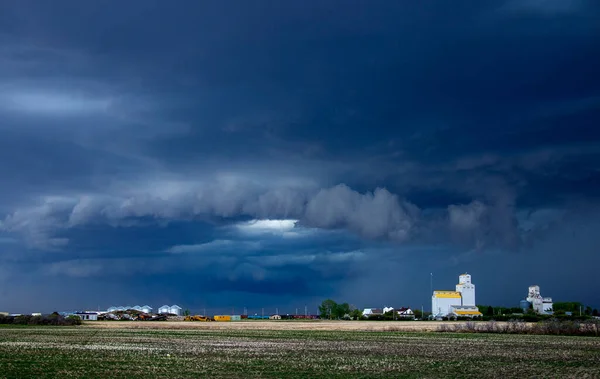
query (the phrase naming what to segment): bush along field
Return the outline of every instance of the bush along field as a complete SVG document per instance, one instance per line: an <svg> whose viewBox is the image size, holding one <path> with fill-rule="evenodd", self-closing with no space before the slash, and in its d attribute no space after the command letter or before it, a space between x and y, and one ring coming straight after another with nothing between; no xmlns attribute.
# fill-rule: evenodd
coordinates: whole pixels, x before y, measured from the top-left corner
<svg viewBox="0 0 600 379"><path fill-rule="evenodd" d="M58 314L49 314L51 315L37 316L28 315L12 316L6 316L0 315L0 325L42 325L65 326L81 325L82 321L78 316L70 316L64 317Z"/></svg>
<svg viewBox="0 0 600 379"><path fill-rule="evenodd" d="M224 378L257 377L291 378L406 377L422 378L435 377L475 378L488 377L600 377L600 339L596 338L548 335L454 333L404 333L384 331L207 330L133 329L127 327L103 329L81 326L60 328L42 327L0 327L0 377L10 378L19 377L145 378L152 377L205 377Z"/></svg>
<svg viewBox="0 0 600 379"><path fill-rule="evenodd" d="M554 318L534 323L527 323L522 320L510 320L507 322L498 322L494 321L482 322L476 322L470 321L463 323L446 323L439 325L437 332L479 333L520 334L551 335L580 336L592 336L596 337L600 336L600 320L562 320Z"/></svg>

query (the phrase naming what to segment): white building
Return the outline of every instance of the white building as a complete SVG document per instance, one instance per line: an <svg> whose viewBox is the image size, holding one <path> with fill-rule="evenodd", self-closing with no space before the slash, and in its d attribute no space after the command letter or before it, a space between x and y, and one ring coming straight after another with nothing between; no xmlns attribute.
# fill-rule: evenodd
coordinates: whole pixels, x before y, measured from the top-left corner
<svg viewBox="0 0 600 379"><path fill-rule="evenodd" d="M475 286L471 281L471 275L465 273L459 276L459 283L455 286L456 290L454 291L445 290L441 291L434 291L432 297L432 317L438 317L456 316L475 317L482 315L476 306L475 297Z"/></svg>
<svg viewBox="0 0 600 379"><path fill-rule="evenodd" d="M467 274L463 274L459 276L459 282L456 286L456 292L459 292L461 295L461 306L475 306L475 285L471 281L471 275Z"/></svg>
<svg viewBox="0 0 600 379"><path fill-rule="evenodd" d="M536 285L531 285L533 286L529 286L528 295L526 299L532 305L535 312L539 314L553 314L553 303L552 298L548 297L542 297L540 291L540 287Z"/></svg>
<svg viewBox="0 0 600 379"><path fill-rule="evenodd" d="M434 291L432 298L432 315L435 317L443 317L448 315L452 313L452 308L455 306L462 306L462 300L460 292L452 291Z"/></svg>
<svg viewBox="0 0 600 379"><path fill-rule="evenodd" d="M415 316L413 310L409 308L408 308L403 307L396 310L398 316L404 318L414 318Z"/></svg>
<svg viewBox="0 0 600 379"><path fill-rule="evenodd" d="M141 307L142 312L147 313L152 313L152 310L153 308L147 305L145 305Z"/></svg>

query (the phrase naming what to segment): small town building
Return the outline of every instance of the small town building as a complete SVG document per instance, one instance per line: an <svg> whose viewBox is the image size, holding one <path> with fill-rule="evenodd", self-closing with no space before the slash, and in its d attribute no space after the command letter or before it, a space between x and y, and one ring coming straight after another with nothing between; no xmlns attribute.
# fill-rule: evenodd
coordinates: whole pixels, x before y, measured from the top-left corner
<svg viewBox="0 0 600 379"><path fill-rule="evenodd" d="M281 315L280 315L274 314L276 315L270 315L269 318L271 320L280 320L282 319Z"/></svg>
<svg viewBox="0 0 600 379"><path fill-rule="evenodd" d="M383 309L383 313L385 314L389 312L395 312L396 316L398 316L402 318L414 318L414 312L408 307L401 307L397 308L391 307L384 307Z"/></svg>
<svg viewBox="0 0 600 379"><path fill-rule="evenodd" d="M97 321L98 319L98 314L94 312L75 312L74 315L78 316L81 320L86 321Z"/></svg>
<svg viewBox="0 0 600 379"><path fill-rule="evenodd" d="M384 314L384 313L383 309L379 308L365 308L362 313L363 317L379 316Z"/></svg>
<svg viewBox="0 0 600 379"><path fill-rule="evenodd" d="M415 316L413 310L408 307L402 307L396 310L398 316L402 318L414 318Z"/></svg>

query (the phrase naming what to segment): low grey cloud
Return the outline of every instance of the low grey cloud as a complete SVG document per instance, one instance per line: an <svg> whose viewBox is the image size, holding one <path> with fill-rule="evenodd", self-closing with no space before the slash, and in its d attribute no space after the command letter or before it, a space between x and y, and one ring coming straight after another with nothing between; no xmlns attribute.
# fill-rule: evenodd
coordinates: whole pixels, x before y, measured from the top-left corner
<svg viewBox="0 0 600 379"><path fill-rule="evenodd" d="M402 201L385 189L379 188L372 193L360 194L344 185L339 185L332 188L321 190L308 202L306 212L303 220L307 225L328 228L345 227L368 238L388 238L400 241L410 238L411 229L414 223L418 222L418 209L408 202Z"/></svg>
<svg viewBox="0 0 600 379"><path fill-rule="evenodd" d="M248 217L256 220L235 224L236 231L249 235L273 234L289 237L299 236L308 232L306 228L325 229L345 229L361 237L374 240L381 239L402 243L420 238L421 229L441 228L440 234L449 228L457 242L478 248L488 245L502 245L513 249L519 245L515 209L503 200L488 204L476 201L466 205L449 205L448 210L449 224L437 224L434 217L422 217L420 208L380 187L373 192L360 193L343 184L315 191L305 188L271 189L228 178L208 184L194 183L163 183L152 190L140 189L119 196L85 195L78 197L47 197L38 205L12 212L0 223L0 230L19 234L33 248L56 248L67 245L69 238L57 236L68 235L69 229L91 225L108 225L112 227L140 227L149 223L161 225L179 221L191 221L204 218L217 218L234 220L238 217ZM173 252L203 249L202 244L184 247L173 247ZM303 228L294 229L296 223ZM294 221L285 218L294 217Z"/></svg>

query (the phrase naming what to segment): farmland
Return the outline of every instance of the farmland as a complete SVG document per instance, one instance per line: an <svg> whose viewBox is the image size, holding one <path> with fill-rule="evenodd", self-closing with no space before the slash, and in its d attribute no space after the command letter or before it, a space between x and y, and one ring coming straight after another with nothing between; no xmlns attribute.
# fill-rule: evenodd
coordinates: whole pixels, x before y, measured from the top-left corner
<svg viewBox="0 0 600 379"><path fill-rule="evenodd" d="M336 323L324 322L254 323L254 327L241 328L242 323L131 323L107 322L74 327L0 327L0 377L141 377L325 377L329 378L342 377L470 377L560 376L600 377L600 339L585 337L514 335L467 334L404 331L400 328L391 330L389 323L337 323L342 329L334 331ZM349 325L361 325L363 329L351 329ZM393 323L400 327L408 323Z"/></svg>

